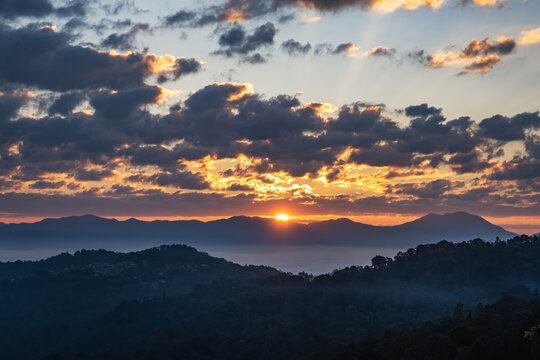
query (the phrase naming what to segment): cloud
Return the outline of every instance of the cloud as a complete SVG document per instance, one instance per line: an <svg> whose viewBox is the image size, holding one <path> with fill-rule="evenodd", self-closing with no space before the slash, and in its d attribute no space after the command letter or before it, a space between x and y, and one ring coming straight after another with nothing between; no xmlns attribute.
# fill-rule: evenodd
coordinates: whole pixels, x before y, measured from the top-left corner
<svg viewBox="0 0 540 360"><path fill-rule="evenodd" d="M41 181L37 181L29 186L33 189L58 189L64 186L65 182L64 181L60 181L56 182L52 181L40 180Z"/></svg>
<svg viewBox="0 0 540 360"><path fill-rule="evenodd" d="M419 61L433 68L438 68L452 66L463 66L457 75L463 75L471 73L485 73L489 71L496 65L502 62L501 57L511 54L515 50L517 43L511 38L504 37L494 42L490 42L490 38L486 38L481 41L474 39L460 52L448 51L450 52L443 52L427 55L422 58L416 57Z"/></svg>
<svg viewBox="0 0 540 360"><path fill-rule="evenodd" d="M85 92L77 91L73 91L64 93L53 102L49 107L48 111L49 115L53 115L58 114L66 116L72 113L75 108L85 100L86 96Z"/></svg>
<svg viewBox="0 0 540 360"><path fill-rule="evenodd" d="M105 48L114 49L125 51L130 50L134 48L134 43L137 35L142 32L146 32L150 31L150 26L146 23L136 23L128 32L120 34L116 33L111 34L101 42L101 46Z"/></svg>
<svg viewBox="0 0 540 360"><path fill-rule="evenodd" d="M411 195L419 198L434 199L440 198L444 194L448 192L453 189L464 186L464 182L447 180L448 179L439 179L428 182L418 183L406 183L398 184L394 186L390 186L391 192L398 194L402 194Z"/></svg>
<svg viewBox="0 0 540 360"><path fill-rule="evenodd" d="M327 43L317 44L314 51L314 55L318 56L325 54L334 55L338 55L342 54L348 57L355 57L359 55L358 52L361 47L357 46L350 42L346 42L348 43L343 43L333 46Z"/></svg>
<svg viewBox="0 0 540 360"><path fill-rule="evenodd" d="M519 45L528 45L535 44L540 42L540 27L534 29L522 31L518 42Z"/></svg>
<svg viewBox="0 0 540 360"><path fill-rule="evenodd" d="M274 38L277 32L274 25L269 22L257 27L253 31L253 33L248 35L245 29L239 25L234 25L223 32L219 37L218 43L221 49L215 50L212 54L217 55L222 55L226 57L242 56L244 62L255 63L265 62L261 54L257 54L251 55L251 53L261 48L270 46L274 44Z"/></svg>
<svg viewBox="0 0 540 360"><path fill-rule="evenodd" d="M525 180L529 179L536 180L540 177L540 160L527 157L518 158L503 163L496 171L489 175L489 178L493 180Z"/></svg>
<svg viewBox="0 0 540 360"><path fill-rule="evenodd" d="M198 71L198 68L191 68L186 72L182 67L184 62L180 59L169 56L163 57L146 53L133 53L119 54L112 52L103 52L86 47L70 44L70 36L64 33L58 33L49 28L38 28L30 26L17 29L0 28L0 53L11 55L7 57L0 57L0 81L26 85L54 91L64 91L101 88L120 89L142 86L149 77L160 76L166 79L171 75L174 80L180 75Z"/></svg>
<svg viewBox="0 0 540 360"><path fill-rule="evenodd" d="M5 92L0 91L0 123L6 121L13 119L17 114L18 112L33 96L31 92L15 90L9 90Z"/></svg>
<svg viewBox="0 0 540 360"><path fill-rule="evenodd" d="M152 175L132 175L126 179L132 182L148 183L163 186L172 186L176 188L199 190L207 189L211 186L202 175L193 172L185 171L176 171L164 172Z"/></svg>
<svg viewBox="0 0 540 360"><path fill-rule="evenodd" d="M240 63L256 64L260 64L268 62L267 61L267 60L264 56L259 53L256 53L248 56L244 56L240 61Z"/></svg>
<svg viewBox="0 0 540 360"><path fill-rule="evenodd" d="M86 13L87 1L81 0L63 1L64 6L56 7L53 4L50 0L0 0L0 17L11 20L21 17L43 18L49 16L54 15L62 17L77 16L84 16Z"/></svg>
<svg viewBox="0 0 540 360"><path fill-rule="evenodd" d="M169 16L166 21L170 18L173 23L188 23L192 26L202 26L210 24L230 22L235 22L273 15L283 17L283 11L293 8L300 8L313 9L323 12L334 12L349 8L357 8L365 11L376 10L383 12L392 12L400 8L410 10L414 10L420 7L438 8L443 5L444 0L341 0L337 1L317 0L227 0L220 4L210 6L200 10L195 13L181 10L178 12ZM317 21L320 17L314 17L312 21Z"/></svg>
<svg viewBox="0 0 540 360"><path fill-rule="evenodd" d="M358 47L352 43L348 42L350 43L343 43L338 45L333 49L331 53L334 54L346 54L346 56L357 56L357 51L358 51L360 47Z"/></svg>
<svg viewBox="0 0 540 360"><path fill-rule="evenodd" d="M479 130L480 135L497 140L506 141L522 140L525 139L526 130L540 129L540 116L538 111L533 113L523 113L510 117L503 116L499 114L482 120L479 124L480 132Z"/></svg>
<svg viewBox="0 0 540 360"><path fill-rule="evenodd" d="M369 51L367 51L362 55L367 56L390 57L394 56L396 52L397 51L393 48L378 46Z"/></svg>
<svg viewBox="0 0 540 360"><path fill-rule="evenodd" d="M41 17L49 15L53 13L54 8L52 4L49 0L0 0L0 16L10 19L27 16L28 17Z"/></svg>
<svg viewBox="0 0 540 360"><path fill-rule="evenodd" d="M385 13L393 12L399 9L403 9L411 11L421 8L439 9L447 3L462 4L468 3L484 7L503 7L507 0L455 0L451 1L439 0L337 0L333 1L323 0L223 0L222 2L201 8L195 11L189 10L181 10L166 17L165 26L192 26L196 27L219 23L233 23L253 19L274 16L280 19L290 19L290 11L299 11L303 9L315 10L321 13L332 13L349 9L358 9L364 11L377 11ZM319 20L320 16L316 16L304 22L315 22Z"/></svg>
<svg viewBox="0 0 540 360"><path fill-rule="evenodd" d="M289 39L289 40L283 42L281 46L283 50L289 54L290 56L303 55L304 55L310 52L312 48L310 43L308 41L306 44L302 44L299 42L293 39Z"/></svg>
<svg viewBox="0 0 540 360"><path fill-rule="evenodd" d="M123 196L96 196L92 193L64 194L29 194L10 192L0 194L0 208L9 209L13 216L47 216L51 217L87 214L91 213L103 216L155 217L178 216L226 216L240 213L250 215L275 213L275 209L288 209L291 213L307 215L317 215L340 214L347 217L353 214L424 214L428 212L444 212L461 211L465 208L472 213L480 213L486 216L537 216L537 207L525 204L508 196L498 196L480 188L481 191L442 195L440 199L426 198L393 201L385 196L376 196L357 198L347 196L327 197L309 197L298 199L270 199L266 201L257 201L255 196L251 194L228 195L216 193L191 192L185 193L165 194L158 192L133 196L129 192Z"/></svg>
<svg viewBox="0 0 540 360"><path fill-rule="evenodd" d="M431 107L426 103L422 103L424 104L409 106L405 108L405 114L410 117L426 117L430 115L437 115L441 114L442 109L433 107Z"/></svg>
<svg viewBox="0 0 540 360"><path fill-rule="evenodd" d="M128 120L134 113L138 109L142 106L148 104L155 104L160 102L164 95L162 87L157 86L143 86L143 87L115 92L99 92L90 98L90 105L94 108L96 117L111 120Z"/></svg>
<svg viewBox="0 0 540 360"><path fill-rule="evenodd" d="M489 7L493 7L502 8L507 4L508 0L461 0L462 5L463 4L473 4L478 6Z"/></svg>
<svg viewBox="0 0 540 360"><path fill-rule="evenodd" d="M473 150L468 153L458 153L451 156L448 161L454 171L459 174L471 173L480 172L490 168L495 164L490 162L483 159L479 151Z"/></svg>
<svg viewBox="0 0 540 360"><path fill-rule="evenodd" d="M537 171L538 142L533 131L538 128L538 113L524 113L509 117L500 116L484 119L478 123L466 116L448 120L441 109L427 104L411 105L398 112L408 117L410 121L396 121L390 118L384 106L358 102L337 107L319 103L303 104L297 97L283 94L268 98L255 92L251 84L213 83L189 94L179 105L157 113L151 113L146 107L161 101L165 90L158 86L145 84L129 88L74 90L50 98L49 115L36 114L34 118L11 115L9 121L0 122L0 182L28 196L3 194L0 201L17 198L24 203L35 192L52 195L76 209L74 198L103 210L104 203L116 208L121 204L155 205L159 199L170 196L190 204L195 198L220 202L225 209L232 203L245 205L279 199L304 209L303 203L319 204L337 210L381 209L389 211L394 204L401 212L439 204L457 204L460 194L480 182L512 182L499 192L509 196L518 181L534 181ZM501 158L500 152L510 141L519 141L529 154ZM233 199L227 191L240 191L249 194L243 200ZM451 183L442 181L440 173L464 178ZM206 195L174 195L183 191L206 191ZM73 110L82 103L92 111L78 112ZM529 206L534 200L513 194ZM324 193L325 186L332 187L333 196ZM365 197L364 187L377 196ZM65 181L63 185L42 183ZM39 201L54 198L33 197Z"/></svg>
<svg viewBox="0 0 540 360"><path fill-rule="evenodd" d="M100 181L106 178L113 177L113 172L109 169L102 169L104 170L96 169L78 169L74 174L74 178L79 181Z"/></svg>
<svg viewBox="0 0 540 360"><path fill-rule="evenodd" d="M196 13L191 11L181 10L179 10L179 11L173 14L166 17L165 20L165 25L171 27L179 25L182 25L192 20L196 17Z"/></svg>
<svg viewBox="0 0 540 360"><path fill-rule="evenodd" d="M457 75L463 75L471 73L485 73L491 70L497 64L501 63L502 61L499 56L495 55L491 55L478 59L474 60L473 62L463 67Z"/></svg>

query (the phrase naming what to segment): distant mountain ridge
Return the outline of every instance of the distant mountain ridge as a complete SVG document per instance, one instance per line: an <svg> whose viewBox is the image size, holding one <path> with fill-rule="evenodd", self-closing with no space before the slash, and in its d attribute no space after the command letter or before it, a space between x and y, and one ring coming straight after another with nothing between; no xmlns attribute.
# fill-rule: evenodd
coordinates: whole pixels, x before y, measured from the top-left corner
<svg viewBox="0 0 540 360"><path fill-rule="evenodd" d="M478 238L493 240L497 237L506 239L517 235L499 226L492 224L481 217L463 212L441 214L429 214L413 221L394 226L377 226L360 223L344 218L310 223L282 222L267 218L242 216L238 216L206 222L195 220L186 220L168 221L164 220L144 221L133 219L122 221L100 217L93 215L73 216L55 219L49 218L34 223L6 224L0 226L0 245L4 242L14 241L20 245L31 239L35 241L53 238L57 241L96 238L118 241L133 239L148 239L157 243L164 240L186 243L192 245L208 242L224 245L228 244L303 245L335 245L397 247L409 247L424 243L443 240L454 241L462 241Z"/></svg>

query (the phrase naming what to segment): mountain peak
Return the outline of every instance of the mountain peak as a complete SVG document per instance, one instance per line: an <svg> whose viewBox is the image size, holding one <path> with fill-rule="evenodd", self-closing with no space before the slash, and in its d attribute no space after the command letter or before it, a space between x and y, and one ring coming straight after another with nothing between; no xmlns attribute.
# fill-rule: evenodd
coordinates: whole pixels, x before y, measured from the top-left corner
<svg viewBox="0 0 540 360"><path fill-rule="evenodd" d="M78 216L75 215L66 217L56 218L47 218L40 221L39 223L68 223L77 224L98 223L113 222L117 222L117 219L112 219L104 218L91 214L86 214Z"/></svg>
<svg viewBox="0 0 540 360"><path fill-rule="evenodd" d="M416 220L400 225L393 227L404 234L408 232L416 235L420 241L420 234L427 236L431 239L435 239L440 240L444 239L454 241L477 237L483 238L487 240L494 239L497 235L505 238L516 235L498 226L493 224L479 216L461 211L451 213L439 214L430 213Z"/></svg>
<svg viewBox="0 0 540 360"><path fill-rule="evenodd" d="M458 212L439 214L434 213L430 213L413 221L450 221L455 220L453 221L460 220L480 220L484 222L488 222L480 216L472 214L462 211L458 211Z"/></svg>

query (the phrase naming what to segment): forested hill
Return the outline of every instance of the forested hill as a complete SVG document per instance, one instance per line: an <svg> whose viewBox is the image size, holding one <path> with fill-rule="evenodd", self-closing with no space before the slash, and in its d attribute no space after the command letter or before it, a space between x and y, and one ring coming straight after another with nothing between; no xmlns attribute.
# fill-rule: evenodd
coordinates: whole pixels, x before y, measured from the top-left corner
<svg viewBox="0 0 540 360"><path fill-rule="evenodd" d="M365 339L378 336L400 323L411 327L450 314L459 302L472 309L479 303L493 302L504 293L527 298L540 287L540 238L522 236L506 241L486 242L479 239L456 244L444 242L416 247L393 258L375 257L371 266L351 267L316 277L303 273L296 275L284 273L268 267L241 266L212 257L185 246L167 246L126 254L103 251L82 251L72 255L64 254L38 262L0 263L0 349L3 359L71 359L78 358L101 359L168 359L180 356L187 359L300 359L336 346L361 343Z"/></svg>

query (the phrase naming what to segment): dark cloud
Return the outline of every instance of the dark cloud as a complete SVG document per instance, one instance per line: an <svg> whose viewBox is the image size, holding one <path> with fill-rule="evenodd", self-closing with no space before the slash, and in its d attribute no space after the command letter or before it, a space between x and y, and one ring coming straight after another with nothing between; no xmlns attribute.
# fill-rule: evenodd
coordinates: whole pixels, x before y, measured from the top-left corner
<svg viewBox="0 0 540 360"><path fill-rule="evenodd" d="M331 52L334 54L341 54L341 53L350 51L350 49L354 48L354 44L349 42L348 43L344 43L337 45L335 49Z"/></svg>
<svg viewBox="0 0 540 360"><path fill-rule="evenodd" d="M100 3L99 5L101 9L105 11L109 15L118 15L123 12L134 14L139 14L145 11L140 9L135 5L135 1L131 0L109 0L105 3Z"/></svg>
<svg viewBox="0 0 540 360"><path fill-rule="evenodd" d="M540 181L540 161L538 158L528 157L516 157L510 161L504 162L496 171L489 175L489 178L493 180L533 180L536 182L537 186Z"/></svg>
<svg viewBox="0 0 540 360"><path fill-rule="evenodd" d="M265 63L268 61L267 60L264 56L259 53L256 53L248 56L244 56L240 61L241 63L256 64L260 64Z"/></svg>
<svg viewBox="0 0 540 360"><path fill-rule="evenodd" d="M196 17L196 13L191 11L181 10L179 11L166 17L165 20L165 25L170 27L179 25L183 25L189 22L195 18Z"/></svg>
<svg viewBox="0 0 540 360"><path fill-rule="evenodd" d="M55 13L57 16L64 17L80 17L85 16L87 11L87 7L89 2L88 0L69 0L71 1L66 1L65 5L60 7L56 8Z"/></svg>
<svg viewBox="0 0 540 360"><path fill-rule="evenodd" d="M174 69L172 73L172 80L176 80L182 76L185 75L199 72L202 68L201 62L193 58L178 58L176 62Z"/></svg>
<svg viewBox="0 0 540 360"><path fill-rule="evenodd" d="M152 175L136 175L128 177L127 180L132 182L147 183L162 186L171 186L177 188L196 190L201 190L208 189L210 185L203 176L197 173L188 171L174 171L170 172L165 172Z"/></svg>
<svg viewBox="0 0 540 360"><path fill-rule="evenodd" d="M310 43L302 44L299 42L293 39L289 39L289 40L283 42L281 46L283 50L289 54L291 56L300 55L304 55L310 52L312 47Z"/></svg>
<svg viewBox="0 0 540 360"><path fill-rule="evenodd" d="M440 198L442 195L455 188L464 186L464 182L460 182L443 179L439 179L428 182L420 183L408 183L398 184L390 187L391 193L411 195L420 198L435 199Z"/></svg>
<svg viewBox="0 0 540 360"><path fill-rule="evenodd" d="M6 93L0 91L0 122L6 121L10 120L16 116L20 108L21 108L27 103L30 98L30 94L25 92L17 91L10 91Z"/></svg>
<svg viewBox="0 0 540 360"><path fill-rule="evenodd" d="M85 92L75 91L64 93L53 102L48 110L49 115L54 115L58 114L66 116L72 113L73 110L85 100L86 96Z"/></svg>
<svg viewBox="0 0 540 360"><path fill-rule="evenodd" d="M64 33L58 33L48 28L37 28L30 26L14 30L10 28L0 28L0 53L11 55L0 57L0 80L57 91L65 91L81 89L97 89L102 88L119 89L143 86L146 79L154 75L166 76L172 71L175 78L180 74L188 72L181 72L180 62L174 70L156 70L154 65L158 59L156 55L141 53L134 53L123 55L116 55L102 52L86 47L70 45L70 37Z"/></svg>
<svg viewBox="0 0 540 360"><path fill-rule="evenodd" d="M431 60L431 55L430 55L424 50L415 50L407 53L406 56L408 59L414 63L418 63L422 65L427 66L430 64Z"/></svg>
<svg viewBox="0 0 540 360"><path fill-rule="evenodd" d="M453 170L459 174L468 173L481 172L493 166L494 164L487 161L483 160L481 154L477 151L472 151L468 153L458 153L450 157L448 163L452 166Z"/></svg>
<svg viewBox="0 0 540 360"><path fill-rule="evenodd" d="M249 54L263 47L266 47L274 44L274 38L277 32L274 25L269 22L254 29L252 34L248 35L244 28L239 25L235 25L225 30L220 36L218 42L220 49L214 51L212 54L217 55L222 55L228 57L239 56L243 56L244 61L252 63L259 63L264 58L259 54L251 55Z"/></svg>
<svg viewBox="0 0 540 360"><path fill-rule="evenodd" d="M227 190L234 191L251 191L252 189L250 186L242 184L234 183L236 184L231 184L227 189Z"/></svg>
<svg viewBox="0 0 540 360"><path fill-rule="evenodd" d="M79 181L100 181L106 178L113 176L113 172L109 169L97 170L99 169L79 169L74 173L74 178Z"/></svg>
<svg viewBox="0 0 540 360"><path fill-rule="evenodd" d="M377 167L389 166L402 167L406 167L411 166L414 155L410 153L402 152L391 146L374 146L367 149L362 149L354 150L349 157L349 161L358 164L365 164Z"/></svg>
<svg viewBox="0 0 540 360"><path fill-rule="evenodd" d="M157 103L162 95L162 88L155 86L146 86L138 88L111 93L109 92L100 92L98 93L90 99L90 103L95 110L95 114L97 118L101 118L115 120L129 119L137 109L144 105Z"/></svg>
<svg viewBox="0 0 540 360"><path fill-rule="evenodd" d="M86 14L86 10L88 3L86 0L78 0L64 1L63 6L55 7L50 0L0 0L0 17L8 19L15 19L21 17L28 17L41 18L53 15L62 17L83 16Z"/></svg>
<svg viewBox="0 0 540 360"><path fill-rule="evenodd" d="M409 106L405 108L405 114L410 117L426 117L430 115L436 115L440 114L442 109L433 107L429 107L428 104L424 103L423 104L417 105Z"/></svg>
<svg viewBox="0 0 540 360"><path fill-rule="evenodd" d="M0 0L0 16L9 19L20 17L42 17L47 16L52 14L54 10L52 3L48 0Z"/></svg>
<svg viewBox="0 0 540 360"><path fill-rule="evenodd" d="M527 138L525 142L525 146L526 150L531 158L538 160L540 160L540 139L536 136L532 136L528 138Z"/></svg>
<svg viewBox="0 0 540 360"><path fill-rule="evenodd" d="M336 46L326 43L318 44L315 46L314 55L319 56L325 54L334 55L347 54L351 54L358 49L353 43L349 42L345 43L341 43Z"/></svg>
<svg viewBox="0 0 540 360"><path fill-rule="evenodd" d="M318 56L327 53L332 53L333 49L331 45L327 43L321 43L323 44L318 44L315 46L314 55Z"/></svg>
<svg viewBox="0 0 540 360"><path fill-rule="evenodd" d="M56 189L60 188L65 185L65 181L53 181L41 180L33 183L29 186L33 189Z"/></svg>
<svg viewBox="0 0 540 360"><path fill-rule="evenodd" d="M530 129L540 129L540 112L535 112L533 113L523 113L516 115L513 117L508 117L500 115L495 115L489 118L482 120L479 125L480 133L483 137L504 141L524 140L526 131Z"/></svg>
<svg viewBox="0 0 540 360"><path fill-rule="evenodd" d="M347 106L342 107L336 120L329 123L329 129L332 131L340 131L350 133L361 133L373 127L377 121L382 120L382 113L380 108L376 107L371 107L365 108L355 105L351 107Z"/></svg>
<svg viewBox="0 0 540 360"><path fill-rule="evenodd" d="M134 43L137 35L142 32L146 32L150 31L150 26L146 23L136 23L128 32L120 34L116 33L111 34L100 43L102 47L124 51L130 50L134 48Z"/></svg>

